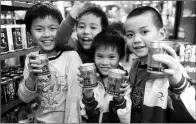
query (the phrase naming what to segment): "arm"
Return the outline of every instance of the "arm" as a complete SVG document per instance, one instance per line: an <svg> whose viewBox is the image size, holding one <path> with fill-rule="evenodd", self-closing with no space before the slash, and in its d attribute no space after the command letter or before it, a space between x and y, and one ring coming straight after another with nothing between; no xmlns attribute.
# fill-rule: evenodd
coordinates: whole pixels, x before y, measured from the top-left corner
<svg viewBox="0 0 196 124"><path fill-rule="evenodd" d="M188 123L192 122L196 122L196 95L195 88L192 86L190 84L184 76L183 75L180 81L178 86L172 87L171 86L172 93L170 94L169 107L171 111L170 110L170 115L169 122L184 122Z"/></svg>
<svg viewBox="0 0 196 124"><path fill-rule="evenodd" d="M87 118L88 116L87 123L97 123L99 122L99 118L100 112L98 107L97 109L98 103L95 99L94 94L93 92L93 96L90 98L85 97L85 95L83 95L82 101L83 107L82 107L85 111Z"/></svg>
<svg viewBox="0 0 196 124"><path fill-rule="evenodd" d="M164 72L167 76L169 80L170 88L172 92L170 95L170 99L171 98L168 102L169 108L171 109L169 119L170 122L192 122L196 120L196 109L195 107L196 103L195 99L196 97L195 90L190 84L187 80L188 76L185 70L182 65L181 65L175 52L172 48L167 46L163 45L163 49L167 51L169 54L170 55L164 54L154 55L154 59L159 62L163 63L169 67L166 69L164 69Z"/></svg>
<svg viewBox="0 0 196 124"><path fill-rule="evenodd" d="M110 101L109 108L109 118L110 122L119 123L130 123L131 111L131 101L129 97L127 96L123 96L123 97L119 99L113 98L113 101Z"/></svg>
<svg viewBox="0 0 196 124"><path fill-rule="evenodd" d="M23 102L28 103L33 100L36 96L36 93L37 89L35 81L30 77L30 74L28 66L29 61L28 57L26 57L25 62L25 67L23 73L24 78L22 82L19 85L18 93L19 97Z"/></svg>
<svg viewBox="0 0 196 124"><path fill-rule="evenodd" d="M78 15L84 6L86 2L75 1L73 6L71 10L66 19L62 21L56 35L55 39L57 43L57 47L61 49L65 49L70 47L71 46L72 48L72 43L70 43L69 39L70 39L72 34L74 30L74 26L76 25L77 21L77 19Z"/></svg>
<svg viewBox="0 0 196 124"><path fill-rule="evenodd" d="M65 19L61 22L60 27L59 27L57 32L56 35L55 39L57 44L57 47L61 49L65 49L67 47L72 46L70 42L69 43L69 39L70 39L72 34L74 30L74 27L77 22L76 18L75 20L70 14L65 18L67 19Z"/></svg>

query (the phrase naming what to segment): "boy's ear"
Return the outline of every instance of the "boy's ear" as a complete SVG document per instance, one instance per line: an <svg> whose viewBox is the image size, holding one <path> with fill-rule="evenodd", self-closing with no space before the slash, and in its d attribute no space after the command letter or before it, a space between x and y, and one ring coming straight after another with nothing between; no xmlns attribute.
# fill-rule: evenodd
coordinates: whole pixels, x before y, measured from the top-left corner
<svg viewBox="0 0 196 124"><path fill-rule="evenodd" d="M166 37L166 29L164 27L160 29L159 32L159 38L160 40L164 40Z"/></svg>

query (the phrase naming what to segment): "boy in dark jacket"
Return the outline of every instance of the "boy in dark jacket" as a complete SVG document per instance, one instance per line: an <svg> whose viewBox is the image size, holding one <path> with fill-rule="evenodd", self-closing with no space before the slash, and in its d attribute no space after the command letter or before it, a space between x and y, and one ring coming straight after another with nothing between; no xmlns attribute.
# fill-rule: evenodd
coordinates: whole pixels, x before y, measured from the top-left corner
<svg viewBox="0 0 196 124"><path fill-rule="evenodd" d="M131 97L132 103L131 118L131 122L137 123L144 122L150 123L154 122L158 123L169 122L196 122L196 113L195 90L190 84L187 80L188 76L185 70L180 63L176 54L174 50L170 46L164 45L161 47L169 54L161 54L153 55L153 59L166 65L168 68L163 70L164 76L158 76L147 71L148 55L150 42L156 40L164 40L165 36L165 30L163 27L163 23L160 14L153 8L147 6L143 7L137 8L128 14L125 24L126 36L127 45L131 52L140 58L134 63L130 72L130 76L132 87Z"/></svg>

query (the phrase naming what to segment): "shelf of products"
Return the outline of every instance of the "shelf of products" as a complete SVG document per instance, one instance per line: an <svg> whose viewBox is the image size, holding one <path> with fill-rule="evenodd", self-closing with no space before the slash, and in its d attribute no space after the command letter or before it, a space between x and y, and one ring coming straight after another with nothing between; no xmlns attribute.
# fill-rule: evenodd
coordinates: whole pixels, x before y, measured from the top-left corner
<svg viewBox="0 0 196 124"><path fill-rule="evenodd" d="M26 49L18 51L6 53L7 54L1 54L0 59L1 60L3 60L14 57L25 55L31 52L34 52L39 50L38 46L37 48Z"/></svg>
<svg viewBox="0 0 196 124"><path fill-rule="evenodd" d="M3 114L8 111L22 103L22 101L18 99L19 100L15 100L11 102L6 104L2 104L1 107L1 114Z"/></svg>
<svg viewBox="0 0 196 124"><path fill-rule="evenodd" d="M31 3L23 1L24 2L20 1L1 1L1 9L7 11L5 10L10 10L8 11L13 10L25 10L29 8L34 4L32 3Z"/></svg>

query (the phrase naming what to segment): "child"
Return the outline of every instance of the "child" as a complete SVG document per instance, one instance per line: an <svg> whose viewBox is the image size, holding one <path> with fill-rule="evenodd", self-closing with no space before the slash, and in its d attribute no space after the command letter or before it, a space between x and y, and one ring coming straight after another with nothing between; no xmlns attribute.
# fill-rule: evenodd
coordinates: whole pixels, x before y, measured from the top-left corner
<svg viewBox="0 0 196 124"><path fill-rule="evenodd" d="M120 68L119 67L119 61L124 57L125 53L125 42L123 38L118 32L114 31L105 31L107 32L102 32L97 35L94 39L92 44L92 48L94 57L95 64L98 72L100 76L98 78L98 86L93 89L83 89L83 96L81 104L81 115L86 118L88 123L105 123L114 122L118 123L121 122L128 123L130 122L131 102L130 98L127 96L113 97L113 96L106 93L105 88L106 85L108 80L108 74L110 69ZM79 74L78 73L79 78L77 80L82 81L81 75ZM126 89L130 88L127 85Z"/></svg>
<svg viewBox="0 0 196 124"><path fill-rule="evenodd" d="M72 46L79 54L81 58L83 63L89 62L93 62L93 56L92 52L91 47L92 42L95 36L102 31L104 31L108 26L108 20L106 15L102 10L97 7L93 6L94 7L89 7L83 10L77 17L78 23L76 20L76 18L73 18L69 20L72 21L71 25L67 26L64 24L67 23L67 20L63 21L61 24L56 36L57 46L58 47L62 49L66 49L68 46ZM78 41L68 40L68 38L65 38L68 31L68 33L74 32L73 31L73 30L75 23L76 25L76 29L77 37Z"/></svg>
<svg viewBox="0 0 196 124"><path fill-rule="evenodd" d="M153 60L163 63L169 67L163 70L165 77L158 77L155 75L147 72L147 65L149 46L150 42L156 40L163 40L165 37L165 30L163 27L163 23L160 14L153 8L145 6L145 7L136 8L136 9L129 13L125 22L126 38L127 45L131 52L138 56L139 58L132 67L130 73L130 77L132 86L131 99L132 101L131 122L135 123L144 122L150 123L154 122L158 123L171 122L194 122L196 118L195 98L195 89L191 86L187 80L187 75L184 69L179 62L177 58L178 58L175 52L171 47L164 45L163 49L169 53L168 55L162 54L153 55Z"/></svg>
<svg viewBox="0 0 196 124"><path fill-rule="evenodd" d="M27 12L25 16L25 22L27 29L33 40L40 48L40 52L30 53L25 60L24 79L20 84L18 92L20 99L26 103L38 102L39 105L37 110L34 113L36 121L34 122L49 123L80 123L79 108L79 101L81 92L81 88L78 86L78 82L76 76L76 72L78 68L82 63L80 58L78 54L74 51L61 51L56 48L56 43L55 38L57 30L63 18L59 10L55 8L52 4L48 3L37 3L30 8ZM42 82L38 82L36 75L42 74L42 63L37 56L41 53L42 54L47 54L49 61L48 63L50 72L47 76L46 75L42 75L41 78L45 77L47 80L42 79ZM74 10L75 9L81 9L80 6L75 6ZM35 106L33 109L36 109Z"/></svg>

